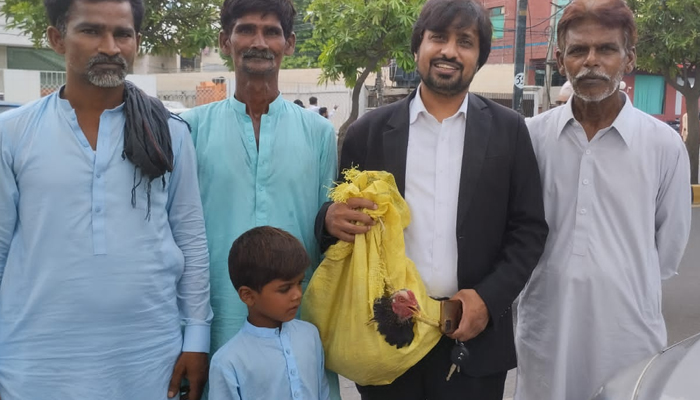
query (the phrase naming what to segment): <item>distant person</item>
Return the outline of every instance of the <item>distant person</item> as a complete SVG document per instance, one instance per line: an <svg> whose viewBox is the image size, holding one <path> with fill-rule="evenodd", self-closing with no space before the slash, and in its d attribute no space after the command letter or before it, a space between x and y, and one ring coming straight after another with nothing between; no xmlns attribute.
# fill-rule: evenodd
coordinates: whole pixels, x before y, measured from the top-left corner
<svg viewBox="0 0 700 400"><path fill-rule="evenodd" d="M221 8L221 29L219 40L221 51L233 59L235 79L234 95L228 99L194 108L181 116L190 123L198 160L198 174L211 257L211 299L214 312L211 343L214 352L236 334L246 321L248 309L230 284L227 259L231 243L243 233L257 226L269 225L285 229L302 242L311 259L306 272L306 283L320 262L320 250L314 238L314 223L317 210L328 200L328 188L332 186L337 170L337 146L333 125L316 113L307 112L292 102L284 99L279 90L279 70L284 56L293 54L296 40L292 25L296 14L292 0L225 0ZM338 380L334 373L329 379L333 398L339 399Z"/></svg>
<svg viewBox="0 0 700 400"><path fill-rule="evenodd" d="M237 238L231 248L228 260L230 281L248 310L247 319L237 334L215 353L212 359L210 373L209 400L241 400L282 399L329 400L329 386L324 371L324 352L317 327L307 322L294 319L302 299L302 285L310 259L300 241L285 231L267 225L249 230Z"/></svg>
<svg viewBox="0 0 700 400"><path fill-rule="evenodd" d="M300 99L296 99L295 101L294 99L294 104L295 104L301 107L302 108L304 108L305 107L303 103Z"/></svg>
<svg viewBox="0 0 700 400"><path fill-rule="evenodd" d="M319 110L319 114L325 118L328 119L329 117L329 115L327 107L320 107Z"/></svg>
<svg viewBox="0 0 700 400"><path fill-rule="evenodd" d="M530 119L528 125L543 181L545 214L550 231L543 256L521 295L517 315L516 341L518 362L515 400L587 400L618 371L654 355L667 345L667 332L661 308L662 280L675 276L689 236L691 218L690 165L687 151L677 132L664 123L634 107L619 86L623 76L635 69L637 32L633 14L623 0L575 0L565 8L557 28L558 43L557 60L559 72L571 82L574 93L568 103Z"/></svg>
<svg viewBox="0 0 700 400"><path fill-rule="evenodd" d="M138 53L144 10L143 1L44 0L44 4L50 24L46 32L51 48L65 59L66 83L56 92L0 116L0 396L3 400L94 399L117 400L136 399L163 400L180 397L183 377L189 382L189 400L199 400L206 382L211 320L207 242L197 179L195 152L186 123L171 115L159 100L152 98L125 79Z"/></svg>
<svg viewBox="0 0 700 400"><path fill-rule="evenodd" d="M311 96L309 99L309 105L308 110L315 112L318 112L320 108L318 105L318 100L315 96Z"/></svg>
<svg viewBox="0 0 700 400"><path fill-rule="evenodd" d="M562 86L556 99L556 105L559 106L565 104L569 99L573 93L573 89L570 82L566 81Z"/></svg>

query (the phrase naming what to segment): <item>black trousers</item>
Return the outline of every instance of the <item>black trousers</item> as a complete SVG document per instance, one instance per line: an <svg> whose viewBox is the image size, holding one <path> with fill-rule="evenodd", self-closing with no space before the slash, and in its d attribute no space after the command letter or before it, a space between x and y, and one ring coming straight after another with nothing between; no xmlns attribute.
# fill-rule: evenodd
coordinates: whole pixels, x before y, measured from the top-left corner
<svg viewBox="0 0 700 400"><path fill-rule="evenodd" d="M443 336L436 346L419 362L389 385L375 386L364 386L356 385L363 400L502 400L507 372L500 373L483 377L472 377L455 371L450 380L446 381L451 364L450 354L455 341Z"/></svg>

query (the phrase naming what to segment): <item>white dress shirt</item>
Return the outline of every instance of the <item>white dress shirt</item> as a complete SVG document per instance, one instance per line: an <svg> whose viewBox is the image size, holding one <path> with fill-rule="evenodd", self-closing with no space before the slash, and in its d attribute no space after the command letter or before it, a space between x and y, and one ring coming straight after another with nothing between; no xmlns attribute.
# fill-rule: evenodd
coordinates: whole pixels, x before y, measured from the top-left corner
<svg viewBox="0 0 700 400"><path fill-rule="evenodd" d="M571 102L529 120L528 125L542 178L546 219L550 229L544 253L528 284L520 296L516 334L518 365L516 400L586 400L616 372L661 350L667 343L666 329L661 310L661 280L675 275L688 239L691 215L688 154L679 135L664 123L634 108L627 97L626 103L610 127L600 130L589 142L581 125L574 119Z"/></svg>
<svg viewBox="0 0 700 400"><path fill-rule="evenodd" d="M456 114L444 120L440 123L427 111L422 101L419 91L410 104L410 121L406 168L405 197L411 212L411 222L405 231L406 254L415 264L426 286L428 294L433 297L451 297L458 292L456 220L468 100L467 95Z"/></svg>

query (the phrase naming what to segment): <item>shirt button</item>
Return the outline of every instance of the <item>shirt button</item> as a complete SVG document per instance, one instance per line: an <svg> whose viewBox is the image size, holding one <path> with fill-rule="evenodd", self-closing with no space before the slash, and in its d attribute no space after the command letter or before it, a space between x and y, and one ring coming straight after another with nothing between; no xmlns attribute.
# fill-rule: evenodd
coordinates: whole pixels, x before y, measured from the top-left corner
<svg viewBox="0 0 700 400"><path fill-rule="evenodd" d="M95 210L96 213L100 213L101 212L101 208L100 207L96 207Z"/></svg>
<svg viewBox="0 0 700 400"><path fill-rule="evenodd" d="M296 369L292 369L290 372L292 376L296 376Z"/></svg>
<svg viewBox="0 0 700 400"><path fill-rule="evenodd" d="M591 150L587 150L586 149L585 154L590 155L591 154Z"/></svg>
<svg viewBox="0 0 700 400"><path fill-rule="evenodd" d="M584 185L588 185L589 184L589 180L588 179L584 179L583 182Z"/></svg>
<svg viewBox="0 0 700 400"><path fill-rule="evenodd" d="M300 396L300 392L296 391L294 393L294 397L297 398L301 397Z"/></svg>
<svg viewBox="0 0 700 400"><path fill-rule="evenodd" d="M583 215L587 213L587 210L585 209L581 209L580 211L580 215L581 214Z"/></svg>
<svg viewBox="0 0 700 400"><path fill-rule="evenodd" d="M100 179L101 178L101 174L98 173L96 176L97 179Z"/></svg>
<svg viewBox="0 0 700 400"><path fill-rule="evenodd" d="M257 190L259 190L259 192L263 192L265 190L261 187Z"/></svg>
<svg viewBox="0 0 700 400"><path fill-rule="evenodd" d="M285 353L289 355L290 353L291 355L291 353L290 349L285 349Z"/></svg>

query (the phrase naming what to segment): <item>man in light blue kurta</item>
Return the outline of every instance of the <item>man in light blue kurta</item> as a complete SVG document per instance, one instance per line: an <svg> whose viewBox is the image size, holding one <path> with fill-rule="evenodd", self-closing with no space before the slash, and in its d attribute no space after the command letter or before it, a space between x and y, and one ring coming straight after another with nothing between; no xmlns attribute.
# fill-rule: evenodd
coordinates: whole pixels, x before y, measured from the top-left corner
<svg viewBox="0 0 700 400"><path fill-rule="evenodd" d="M337 171L337 154L334 128L325 118L283 99L278 88L278 73L283 57L294 52L295 37L292 28L295 12L292 2L287 0L272 0L264 2L249 0L228 0L222 5L220 43L223 55L231 56L235 67L235 95L228 99L196 108L181 115L191 126L196 150L201 193L211 260L211 300L215 315L212 325L212 354L236 334L246 320L247 310L229 280L227 258L233 241L244 232L256 226L269 225L288 231L302 242L313 261L306 278L307 282L319 261L319 249L314 237L314 222L317 211L326 200ZM329 380L334 399L339 399L337 378L331 376Z"/></svg>
<svg viewBox="0 0 700 400"><path fill-rule="evenodd" d="M135 205L130 202L135 166L123 157L124 104L102 113L96 150L92 149L78 124L74 109L56 93L0 117L0 399L5 400L76 399L166 399L173 367L181 352L207 352L209 344L208 257L196 175L194 150L185 123L169 120L174 160L174 171L165 175L165 189L160 180L153 181L150 196L150 218L147 218L147 195L144 183L136 188ZM184 337L180 321L185 320Z"/></svg>
<svg viewBox="0 0 700 400"><path fill-rule="evenodd" d="M301 108L279 96L269 105L269 112L262 116L259 149L257 148L251 121L246 112L246 105L233 98L197 108L181 115L190 124L196 149L200 183L211 262L211 301L215 316L212 324L211 355L236 334L245 321L248 311L231 284L228 273L228 253L234 240L244 232L256 226L271 225L288 231L303 243L315 267L319 262L319 251L313 232L315 213L327 199L328 189L332 184L337 168L335 135L331 124L320 115ZM313 269L308 269L306 281L310 278Z"/></svg>

